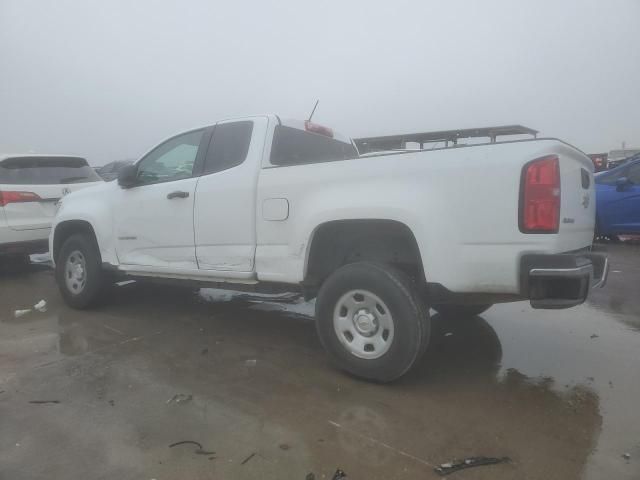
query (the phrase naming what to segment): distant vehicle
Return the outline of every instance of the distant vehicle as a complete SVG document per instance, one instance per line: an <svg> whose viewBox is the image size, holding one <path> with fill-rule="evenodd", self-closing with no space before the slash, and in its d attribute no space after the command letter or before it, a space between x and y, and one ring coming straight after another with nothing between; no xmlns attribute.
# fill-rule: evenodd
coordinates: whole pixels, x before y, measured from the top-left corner
<svg viewBox="0 0 640 480"><path fill-rule="evenodd" d="M494 137L522 132L523 128L503 127L351 139L318 124L266 115L225 121L174 136L119 172L118 180L71 194L63 200L49 239L58 286L66 303L75 308L90 308L120 275L263 292L299 292L316 301L316 325L321 342L338 366L360 377L384 382L403 376L426 349L430 333L429 307L449 317L472 317L501 302L528 300L534 308L567 308L584 302L590 289L605 283L607 268L606 257L590 252L595 222L593 163L581 152L556 138L497 142ZM439 141L456 145L458 138L489 137L485 144L382 153L412 143L420 145Z"/></svg>
<svg viewBox="0 0 640 480"><path fill-rule="evenodd" d="M613 150L609 152L607 160L607 168L612 169L630 161L633 157L640 153L640 149L623 149L619 150Z"/></svg>
<svg viewBox="0 0 640 480"><path fill-rule="evenodd" d="M596 191L596 235L608 237L614 241L618 240L618 235L627 234L640 234L640 158L613 169L595 175Z"/></svg>
<svg viewBox="0 0 640 480"><path fill-rule="evenodd" d="M48 238L52 220L55 215L59 199L69 193L102 181L83 158L59 155L0 155L0 255L25 256L32 253L42 253L48 250Z"/></svg>
<svg viewBox="0 0 640 480"><path fill-rule="evenodd" d="M608 153L598 153L596 154L588 154L592 161L594 165L594 169L596 173L603 171L607 169L607 165Z"/></svg>
<svg viewBox="0 0 640 480"><path fill-rule="evenodd" d="M120 170L127 165L130 165L135 162L132 160L121 160L117 161L111 162L103 166L94 168L96 172L104 181L111 181L116 179Z"/></svg>

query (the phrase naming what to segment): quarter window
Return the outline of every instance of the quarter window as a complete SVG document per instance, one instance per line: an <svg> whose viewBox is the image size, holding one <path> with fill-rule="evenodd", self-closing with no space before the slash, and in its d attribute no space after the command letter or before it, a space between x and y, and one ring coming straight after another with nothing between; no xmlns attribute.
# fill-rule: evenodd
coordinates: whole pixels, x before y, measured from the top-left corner
<svg viewBox="0 0 640 480"><path fill-rule="evenodd" d="M225 123L216 125L208 149L204 170L203 174L208 174L228 169L234 167L243 163L246 158L249 148L251 140L253 125L253 121L241 121L237 122Z"/></svg>

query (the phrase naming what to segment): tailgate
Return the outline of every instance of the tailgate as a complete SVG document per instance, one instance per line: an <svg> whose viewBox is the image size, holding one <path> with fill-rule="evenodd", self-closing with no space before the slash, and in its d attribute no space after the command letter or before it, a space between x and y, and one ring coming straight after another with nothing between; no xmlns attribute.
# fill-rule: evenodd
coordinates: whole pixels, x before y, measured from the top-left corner
<svg viewBox="0 0 640 480"><path fill-rule="evenodd" d="M15 230L29 230L49 228L58 208L58 202L61 197L76 190L90 186L96 183L88 183L61 185L0 185L0 189L5 199L4 212L6 221L9 227Z"/></svg>
<svg viewBox="0 0 640 480"><path fill-rule="evenodd" d="M591 160L584 154L572 148L562 148L559 153L561 184L561 202L558 238L560 250L565 252L579 249L590 246L593 241L595 222L595 189L593 173L594 169Z"/></svg>

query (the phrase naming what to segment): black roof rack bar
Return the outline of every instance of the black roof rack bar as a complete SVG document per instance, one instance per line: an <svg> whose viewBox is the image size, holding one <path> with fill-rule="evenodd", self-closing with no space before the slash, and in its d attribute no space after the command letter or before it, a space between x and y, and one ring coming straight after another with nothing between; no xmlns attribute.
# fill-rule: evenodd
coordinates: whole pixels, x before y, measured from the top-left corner
<svg viewBox="0 0 640 480"><path fill-rule="evenodd" d="M401 134L385 136L355 138L354 142L361 153L384 150L404 149L407 142L412 142L420 144L422 149L425 143L444 142L448 145L449 142L455 145L459 139L466 138L473 138L488 137L493 144L498 136L519 135L531 135L535 138L539 131L520 125L507 125L501 126L453 130Z"/></svg>

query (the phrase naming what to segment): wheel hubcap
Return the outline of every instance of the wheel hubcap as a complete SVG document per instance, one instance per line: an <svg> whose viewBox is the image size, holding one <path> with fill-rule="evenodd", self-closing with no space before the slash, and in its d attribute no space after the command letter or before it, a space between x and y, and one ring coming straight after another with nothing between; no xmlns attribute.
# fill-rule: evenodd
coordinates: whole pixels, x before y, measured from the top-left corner
<svg viewBox="0 0 640 480"><path fill-rule="evenodd" d="M359 333L366 336L373 336L378 328L378 323L374 315L365 309L361 309L355 314L353 322L354 322L354 326Z"/></svg>
<svg viewBox="0 0 640 480"><path fill-rule="evenodd" d="M71 252L67 258L65 265L65 281L67 289L72 293L77 295L84 290L86 283L86 261L84 256L81 251L76 250L76 251Z"/></svg>
<svg viewBox="0 0 640 480"><path fill-rule="evenodd" d="M350 353L359 358L370 359L379 358L387 352L391 345L393 339L394 327L392 316L386 304L377 296L369 291L361 290L354 290L345 294L338 300L334 313L334 330L341 343Z"/></svg>

